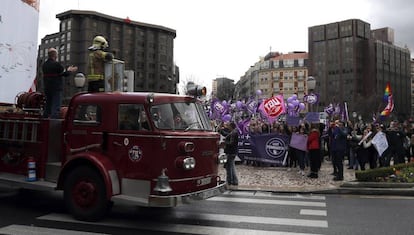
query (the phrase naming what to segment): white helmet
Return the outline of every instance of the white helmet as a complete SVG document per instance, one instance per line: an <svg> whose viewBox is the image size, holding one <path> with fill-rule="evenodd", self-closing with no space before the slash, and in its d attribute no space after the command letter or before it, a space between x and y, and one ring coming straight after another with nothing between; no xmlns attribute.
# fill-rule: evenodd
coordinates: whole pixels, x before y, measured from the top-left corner
<svg viewBox="0 0 414 235"><path fill-rule="evenodd" d="M108 47L109 46L107 40L102 36L96 36L93 40L92 46L88 48L91 49L104 49Z"/></svg>

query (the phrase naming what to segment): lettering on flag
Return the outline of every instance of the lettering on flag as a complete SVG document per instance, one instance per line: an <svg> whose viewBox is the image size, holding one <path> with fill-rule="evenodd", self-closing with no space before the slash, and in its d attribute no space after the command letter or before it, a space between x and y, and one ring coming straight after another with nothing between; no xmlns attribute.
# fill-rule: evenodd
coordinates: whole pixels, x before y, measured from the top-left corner
<svg viewBox="0 0 414 235"><path fill-rule="evenodd" d="M259 110L266 116L269 121L269 122L273 122L277 117L285 112L285 107L284 100L282 95L278 95L265 100L260 104Z"/></svg>
<svg viewBox="0 0 414 235"><path fill-rule="evenodd" d="M249 147L251 152L244 151L245 154L243 155L245 160L251 160L264 163L276 164L277 165L282 165L287 155L288 150L289 136L287 135L283 135L271 133L272 134L266 134L254 135L250 136L249 145L244 145L245 151ZM239 147L239 156L240 154L240 145Z"/></svg>

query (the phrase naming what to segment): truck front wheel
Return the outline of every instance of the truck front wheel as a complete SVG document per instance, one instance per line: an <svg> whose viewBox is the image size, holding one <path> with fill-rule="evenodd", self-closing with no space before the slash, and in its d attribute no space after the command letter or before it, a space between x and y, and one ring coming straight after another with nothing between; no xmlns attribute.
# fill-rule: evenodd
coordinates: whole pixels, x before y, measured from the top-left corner
<svg viewBox="0 0 414 235"><path fill-rule="evenodd" d="M107 199L105 185L101 176L96 170L86 166L79 166L69 173L65 181L64 188L64 200L67 208L72 215L77 219L87 221L96 221L104 217L108 211L110 203Z"/></svg>

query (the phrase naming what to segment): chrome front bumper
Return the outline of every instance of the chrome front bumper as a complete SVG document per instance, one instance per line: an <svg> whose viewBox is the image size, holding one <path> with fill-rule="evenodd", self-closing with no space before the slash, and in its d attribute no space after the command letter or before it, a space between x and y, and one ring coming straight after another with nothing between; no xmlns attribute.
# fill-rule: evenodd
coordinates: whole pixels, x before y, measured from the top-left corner
<svg viewBox="0 0 414 235"><path fill-rule="evenodd" d="M221 194L226 191L226 181L220 181L218 185L213 188L207 189L186 194L174 195L168 195L164 196L160 195L149 195L148 206L153 207L174 207L181 204L187 204L199 200L204 200Z"/></svg>

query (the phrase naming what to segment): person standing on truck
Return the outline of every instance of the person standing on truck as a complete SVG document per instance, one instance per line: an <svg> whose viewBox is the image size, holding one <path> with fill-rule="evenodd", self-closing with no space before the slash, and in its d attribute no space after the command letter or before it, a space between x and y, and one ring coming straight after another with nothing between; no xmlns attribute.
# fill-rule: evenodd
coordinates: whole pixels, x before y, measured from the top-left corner
<svg viewBox="0 0 414 235"><path fill-rule="evenodd" d="M63 77L69 76L73 72L77 71L78 68L75 66L70 66L65 69L62 64L57 61L58 55L58 51L54 48L50 48L48 51L48 59L44 63L42 67L43 76L44 84L44 91L46 98L46 105L44 112L43 117L48 118L59 118L60 110L62 99L63 81Z"/></svg>
<svg viewBox="0 0 414 235"><path fill-rule="evenodd" d="M106 39L102 36L96 36L93 40L93 44L87 49L90 51L88 59L87 75L88 85L88 92L101 92L105 91L105 83L104 68L105 62L110 62L114 58L113 54L109 52L105 52L104 49L108 48L109 45Z"/></svg>
<svg viewBox="0 0 414 235"><path fill-rule="evenodd" d="M224 152L227 156L226 171L226 177L227 183L230 187L233 186L238 186L238 178L236 173L235 164L235 158L237 153L238 147L238 131L234 122L230 122L228 125L226 122L225 126L230 132L226 135L225 139L225 143Z"/></svg>

